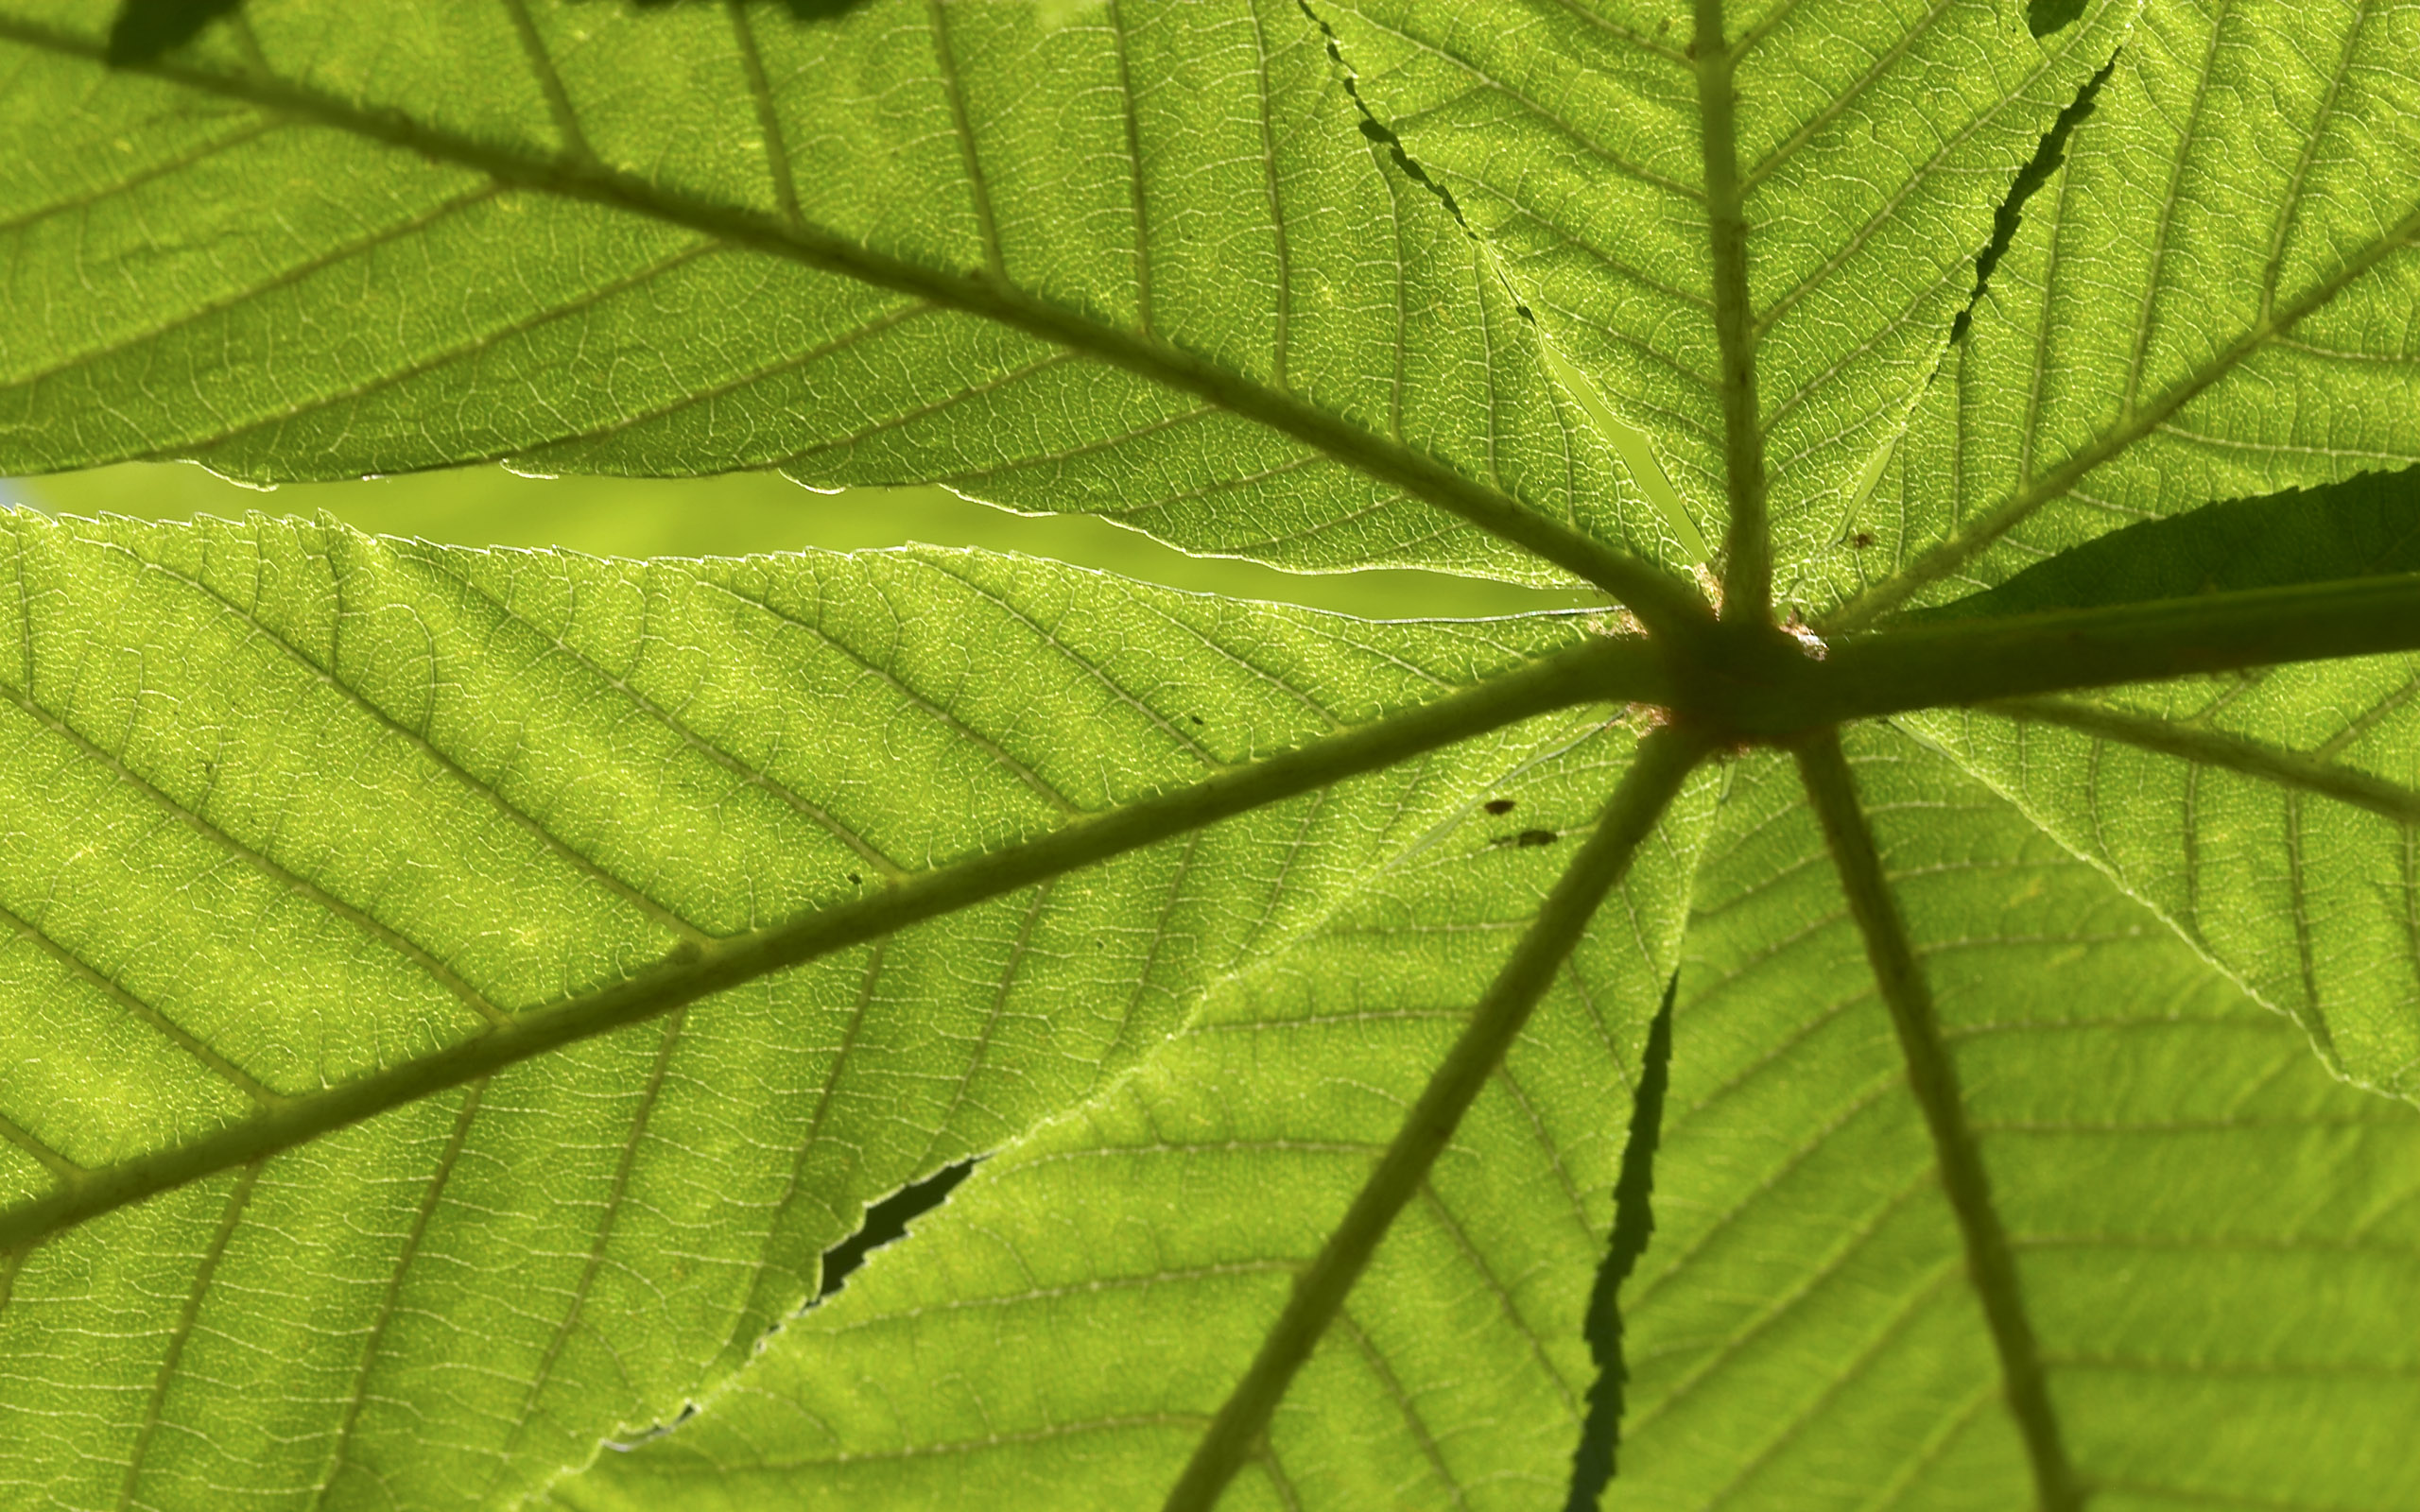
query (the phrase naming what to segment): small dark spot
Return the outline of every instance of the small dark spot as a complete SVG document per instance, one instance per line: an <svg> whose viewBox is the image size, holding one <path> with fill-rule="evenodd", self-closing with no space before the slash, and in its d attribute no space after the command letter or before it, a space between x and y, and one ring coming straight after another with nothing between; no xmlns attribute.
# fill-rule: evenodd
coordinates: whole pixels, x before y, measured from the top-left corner
<svg viewBox="0 0 2420 1512"><path fill-rule="evenodd" d="M1483 806L1486 813L1493 816L1501 816L1512 812L1515 807L1515 800L1509 799L1495 799L1486 802Z"/></svg>
<svg viewBox="0 0 2420 1512"><path fill-rule="evenodd" d="M1201 716L1197 713L1188 715L1194 725L1199 726L1202 726L1205 722Z"/></svg>
<svg viewBox="0 0 2420 1512"><path fill-rule="evenodd" d="M862 885L862 879L860 874L853 872L848 874L848 881L853 885Z"/></svg>
<svg viewBox="0 0 2420 1512"><path fill-rule="evenodd" d="M1521 849L1551 845L1559 839L1558 833L1541 829L1531 829L1520 832L1516 838L1516 843Z"/></svg>
<svg viewBox="0 0 2420 1512"><path fill-rule="evenodd" d="M1851 543L1856 550L1863 550L1875 545L1876 538L1870 532L1861 531L1855 534Z"/></svg>

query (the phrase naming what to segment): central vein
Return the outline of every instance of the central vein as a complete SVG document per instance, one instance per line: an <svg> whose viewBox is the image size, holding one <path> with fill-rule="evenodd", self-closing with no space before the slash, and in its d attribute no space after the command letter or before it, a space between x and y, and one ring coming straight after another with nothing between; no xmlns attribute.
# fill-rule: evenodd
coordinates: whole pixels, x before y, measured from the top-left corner
<svg viewBox="0 0 2420 1512"><path fill-rule="evenodd" d="M1720 351L1720 387L1724 423L1728 515L1722 617L1727 621L1763 623L1771 620L1772 565L1766 513L1766 474L1755 386L1754 328L1746 280L1746 229L1737 164L1733 90L1734 60L1724 39L1721 0L1697 0L1693 60L1698 81L1716 330Z"/></svg>

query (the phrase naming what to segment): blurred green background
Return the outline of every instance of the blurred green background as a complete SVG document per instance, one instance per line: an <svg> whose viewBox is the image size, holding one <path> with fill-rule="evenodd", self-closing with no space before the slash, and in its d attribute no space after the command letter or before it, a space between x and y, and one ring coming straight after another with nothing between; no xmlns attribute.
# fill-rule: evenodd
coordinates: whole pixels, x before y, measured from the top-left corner
<svg viewBox="0 0 2420 1512"><path fill-rule="evenodd" d="M631 558L741 555L812 547L853 551L918 542L987 548L1049 558L1190 591L1293 603L1375 618L1472 617L1604 604L1601 593L1544 592L1425 572L1376 569L1340 575L1296 575L1240 560L1191 557L1094 516L1018 516L931 488L814 492L769 472L688 479L527 478L488 466L345 483L294 485L265 492L232 483L189 464L142 463L0 482L0 500L64 515L120 514L148 519L239 518L249 512L312 517L324 510L361 530L462 545L562 546L595 555Z"/></svg>

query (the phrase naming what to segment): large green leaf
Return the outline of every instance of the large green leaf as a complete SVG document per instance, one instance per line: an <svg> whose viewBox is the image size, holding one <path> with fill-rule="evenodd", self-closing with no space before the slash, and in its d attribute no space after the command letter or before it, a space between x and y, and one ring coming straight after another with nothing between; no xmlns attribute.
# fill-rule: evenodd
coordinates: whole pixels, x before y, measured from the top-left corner
<svg viewBox="0 0 2420 1512"><path fill-rule="evenodd" d="M64 1507L891 1504L1707 1507L2404 1507L2420 1319L2414 528L2411 461L2411 244L2420 210L2420 4L1694 2L1690 14L1586 0L707 3L0 0L0 469L185 456L255 483L509 460L523 471L688 474L768 467L812 484L936 483L1023 509L1106 514L1184 548L1320 571L1392 563L1604 591L1631 611L1393 625L1167 592L1022 558L934 550L634 563L372 540L333 524L5 521L0 981L0 1408L8 1500ZM983 1158L944 1207L821 1302L821 1260L874 1200Z"/></svg>
<svg viewBox="0 0 2420 1512"><path fill-rule="evenodd" d="M1476 823L1388 870L1318 931L1213 993L1190 1025L1128 1079L990 1160L917 1237L919 1265L884 1258L776 1338L769 1354L688 1428L600 1465L556 1493L569 1506L764 1506L816 1493L877 1505L1147 1505L1171 1478L1381 1145L1545 891L1547 851L1504 850ZM1225 1506L1534 1506L1556 1500L1591 1370L1581 1326L1593 1258L1604 1242L1632 1066L1679 936L1714 784L1700 781L1613 909L1622 919L1585 945L1459 1131L1452 1151L1392 1232ZM1530 821L1562 827L1589 817L1554 807L1574 778L1605 773L1630 742L1612 735L1533 768L1506 791L1540 807ZM1396 919L1452 917L1452 930L1402 930Z"/></svg>
<svg viewBox="0 0 2420 1512"><path fill-rule="evenodd" d="M1625 421L1646 432L1684 494L1711 518L1727 486L1722 301L1706 235L1707 219L1736 214L1750 248L1743 324L1754 348L1754 401L1772 502L1776 558L1824 560L1840 548L1861 473L1896 434L1973 284L1973 257L1992 237L1994 208L2070 98L2110 57L2134 18L2131 3L2094 3L2083 20L2038 41L2006 4L1748 5L1724 20L1725 66L1737 80L1737 172L1710 178L1691 28L1665 4L1434 7L1412 0L1310 2L1337 30L1373 107L1466 209L1561 348L1595 379Z"/></svg>
<svg viewBox="0 0 2420 1512"><path fill-rule="evenodd" d="M2410 311L2420 295L2420 160L2410 148L2420 104L2420 16L2399 5L2277 6L2165 1L2148 6L2110 75L2065 145L2065 166L2031 197L1965 333L1931 387L1875 499L1851 528L1876 537L1875 550L1825 555L1814 600L1856 591L1855 619L1960 580L1995 583L2033 560L2128 522L2420 460Z"/></svg>
<svg viewBox="0 0 2420 1512"><path fill-rule="evenodd" d="M2420 1113L2331 1083L2290 1022L2262 1010L2021 814L1915 741L1878 730L1855 745L1855 766L1952 1047L2069 1452L2097 1509L2250 1506L2392 1507L2420 1493L2402 1438L2420 1402L2410 1310L2420 1229ZM1656 1237L1622 1297L1634 1381L1614 1507L2005 1507L2030 1504L2024 1446L2002 1396L1992 1341L1962 1270L1959 1234L1812 819L1778 762L1737 768L1700 878L1674 1029L1672 1081L1656 1174Z"/></svg>
<svg viewBox="0 0 2420 1512"><path fill-rule="evenodd" d="M774 465L811 484L936 481L1023 508L1101 510L1183 545L1321 569L1397 560L1545 582L1557 574L1404 497L1406 482L1662 555L1663 516L1616 486L1609 451L1546 376L1530 329L1454 220L1361 134L1320 40L1289 6L1126 5L1101 10L882 1L807 21L747 7L451 4L322 10L307 4L251 5L147 76L97 70L112 6L0 7L1 136L48 145L0 168L0 215L15 316L0 332L0 468L40 471L155 454L190 456L246 478L340 477L496 456L537 472L678 472Z"/></svg>
<svg viewBox="0 0 2420 1512"><path fill-rule="evenodd" d="M1520 768L1592 728L1557 715L996 900L677 1011L655 1025L469 1079L446 1058L549 1016L611 1023L614 997L824 909L1276 747L1418 703L1574 635L1570 620L1392 627L1145 589L1030 560L936 552L635 566L553 554L457 552L268 521L184 528L56 525L9 517L8 845L0 874L8 1077L0 1091L9 1196L9 1480L77 1506L120 1494L164 1505L217 1486L272 1499L386 1494L418 1506L510 1497L586 1455L600 1431L667 1414L717 1354L735 1357L813 1290L817 1254L853 1228L861 1204L1080 1099L1180 1022L1205 984L1281 947ZM91 1194L116 1181L172 1194L113 1212ZM403 1108L288 1150L317 1125ZM141 651L112 649L125 625L147 627Z"/></svg>

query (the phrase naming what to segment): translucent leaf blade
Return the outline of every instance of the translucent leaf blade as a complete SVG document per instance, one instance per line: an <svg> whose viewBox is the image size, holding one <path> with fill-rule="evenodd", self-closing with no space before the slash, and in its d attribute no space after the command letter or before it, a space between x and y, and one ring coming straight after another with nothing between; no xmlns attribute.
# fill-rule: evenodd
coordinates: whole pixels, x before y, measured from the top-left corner
<svg viewBox="0 0 2420 1512"><path fill-rule="evenodd" d="M555 1487L568 1506L743 1505L771 1498L838 1496L908 1503L972 1494L1006 1506L1154 1503L1284 1300L1290 1273L1317 1248L1552 878L1554 847L1493 844L1483 823L1466 827L1383 875L1302 946L1216 993L1200 1018L1132 1078L985 1165L910 1246L878 1259L834 1299L785 1331L757 1366L675 1433ZM1640 1037L1657 1001L1711 790L1695 783L1461 1129L1426 1194L1406 1212L1274 1420L1270 1452L1234 1484L1235 1504L1348 1507L1403 1503L1530 1507L1553 1495L1565 1469L1590 1368L1579 1321L1608 1224L1621 1125L1602 1110L1626 1106ZM1560 788L1601 789L1629 742L1616 730L1535 768L1514 786L1530 823L1568 830L1592 816Z"/></svg>
<svg viewBox="0 0 2420 1512"><path fill-rule="evenodd" d="M531 1489L615 1428L668 1418L814 1289L818 1254L855 1227L861 1204L1081 1100L1181 1023L1204 988L1326 918L1371 869L1468 814L1499 778L1594 728L1586 715L1554 715L955 913L459 1087L436 1059L532 1013L579 1005L693 947L843 902L1455 687L1582 633L1572 620L1392 626L1184 595L1021 558L934 551L649 564L372 541L330 524L59 523L10 515L3 782L21 821L0 867L0 973L12 1074L0 1088L8 1220L88 1180L170 1167L199 1141L302 1113L374 1074L392 1077L394 1110L64 1229L18 1234L0 1336L13 1376L10 1478L70 1502L205 1505L232 1486L272 1503L482 1504ZM116 651L126 624L151 627L143 647Z"/></svg>
<svg viewBox="0 0 2420 1512"><path fill-rule="evenodd" d="M1878 729L1852 742L1852 756L1959 1067L2069 1455L2096 1501L2132 1507L2242 1500L2386 1506L2411 1492L2403 1458L2376 1449L2412 1406L2409 1338L2376 1322L2401 1313L2411 1287L2412 1110L2342 1087L2312 1061L2301 1033L2197 960L2158 920L2004 802L1916 742ZM1656 1234L1622 1298L1634 1383L1611 1507L1998 1506L2030 1499L2032 1486L1923 1129L1816 831L1786 766L1741 765L1705 855L1674 1033L1673 1078L1656 1171Z"/></svg>
<svg viewBox="0 0 2420 1512"><path fill-rule="evenodd" d="M1107 512L1180 545L1321 571L1387 561L1545 582L1556 575L1371 474L1373 457L1413 455L1587 537L1661 556L1667 530L1545 372L1531 330L1451 219L1363 136L1317 34L1291 7L1137 5L1057 15L1021 3L932 9L892 0L808 20L774 9L541 4L516 13L467 3L387 13L250 5L143 75L103 69L95 16L0 11L0 40L18 79L0 134L52 146L0 181L0 222L26 319L0 335L0 467L39 472L140 455L189 456L252 480L342 477L497 457L533 471L666 473L777 466L812 484L940 482L1020 509ZM99 262L121 275L97 285L78 270ZM1330 427L1324 454L1301 427Z"/></svg>

